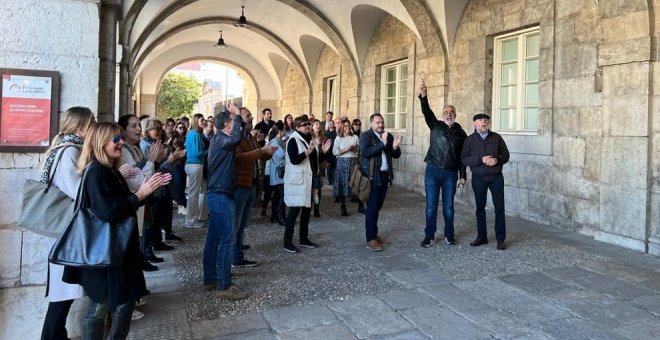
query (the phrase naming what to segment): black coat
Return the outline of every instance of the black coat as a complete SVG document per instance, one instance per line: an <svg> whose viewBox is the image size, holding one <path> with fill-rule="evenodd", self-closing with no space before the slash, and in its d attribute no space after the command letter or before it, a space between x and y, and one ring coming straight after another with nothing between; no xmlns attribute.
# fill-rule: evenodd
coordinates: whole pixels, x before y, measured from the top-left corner
<svg viewBox="0 0 660 340"><path fill-rule="evenodd" d="M382 153L385 152L388 168L388 180L391 185L393 178L393 172L392 159L401 157L401 148L393 149L393 145L394 137L390 134L389 134L385 145L376 135L372 128L361 133L359 145L360 149L360 168L364 176L369 176L370 172L370 159L374 157L373 185L380 186L381 181L380 176L380 170L382 163Z"/></svg>
<svg viewBox="0 0 660 340"><path fill-rule="evenodd" d="M505 142L501 136L493 131L489 131L485 141L476 131L465 140L461 155L461 159L463 164L470 167L473 176L486 177L501 174L503 165L509 161L510 155ZM496 166L487 166L482 161L483 156L492 156L498 159Z"/></svg>
<svg viewBox="0 0 660 340"><path fill-rule="evenodd" d="M461 152L467 135L459 123L456 122L450 127L443 121L437 119L428 102L428 97L420 97L421 108L427 125L431 131L429 148L424 161L428 164L432 164L447 170L459 171L461 178L466 178L466 168L461 162Z"/></svg>
<svg viewBox="0 0 660 340"><path fill-rule="evenodd" d="M81 269L69 267L64 268L63 282L81 285L91 300L97 303L105 303L110 312L114 311L116 307L130 301L136 301L146 294L146 283L141 267L143 257L139 249L138 228L136 223L133 234L129 241L128 248L124 256L124 263L123 267L108 269ZM97 162L94 162L88 166L85 183L81 183L85 192L85 199L79 203L82 208L89 208L100 220L111 221L128 216L135 216L139 205L138 197L130 191L124 179L120 173Z"/></svg>

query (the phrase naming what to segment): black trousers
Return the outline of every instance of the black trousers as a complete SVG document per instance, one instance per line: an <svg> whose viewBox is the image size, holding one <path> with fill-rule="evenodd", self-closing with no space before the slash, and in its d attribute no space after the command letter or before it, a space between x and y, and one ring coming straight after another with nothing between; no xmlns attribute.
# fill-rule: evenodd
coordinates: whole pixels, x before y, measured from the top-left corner
<svg viewBox="0 0 660 340"><path fill-rule="evenodd" d="M293 234L296 220L299 214L301 215L299 231L299 238L300 242L308 241L308 230L309 222L310 218L311 208L305 207L290 207L289 210L286 222L284 237L284 245L291 245L293 240Z"/></svg>
<svg viewBox="0 0 660 340"><path fill-rule="evenodd" d="M51 302L49 303L42 329L41 340L64 340L68 339L68 334L66 328L66 320L74 300L64 300L66 301Z"/></svg>
<svg viewBox="0 0 660 340"><path fill-rule="evenodd" d="M483 240L487 240L486 214L485 209L487 201L487 192L490 190L495 212L495 228L496 240L500 242L505 240L506 236L505 208L504 195L504 181L503 176L501 173L494 176L482 177L472 175L472 186L475 199L477 226L477 239Z"/></svg>

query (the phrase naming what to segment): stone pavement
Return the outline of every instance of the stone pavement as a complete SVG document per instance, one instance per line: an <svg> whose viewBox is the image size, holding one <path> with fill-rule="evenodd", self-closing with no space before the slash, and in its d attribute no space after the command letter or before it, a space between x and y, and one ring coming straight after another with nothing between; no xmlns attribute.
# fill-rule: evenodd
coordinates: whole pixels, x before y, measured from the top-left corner
<svg viewBox="0 0 660 340"><path fill-rule="evenodd" d="M441 242L429 248L420 247L424 223L424 197L401 188L391 188L380 217L380 234L393 242L383 252L373 252L365 249L364 215L357 213L355 203L349 205L350 217L341 217L326 185L321 208L322 217L310 220L310 239L321 246L316 249L302 249L297 255L282 251L283 227L258 217L260 209L255 209L245 240L252 248L246 252L246 258L261 261L258 267L234 270L234 283L252 294L250 298L235 303L221 300L202 290L202 250L206 229L176 229L185 240L174 251L160 253L166 260L159 271L145 274L152 294L146 297L148 304L138 308L146 314L144 319L132 322L130 339L491 339L652 339L660 335L660 262L658 258L594 241L590 237L509 217L507 221L507 251L496 251L492 227L492 211L488 212L491 244L475 248L468 245L475 235L473 208L462 204L456 205L456 236L459 244L451 246ZM441 241L442 219L440 214L437 240ZM182 218L177 215L176 224L182 225Z"/></svg>

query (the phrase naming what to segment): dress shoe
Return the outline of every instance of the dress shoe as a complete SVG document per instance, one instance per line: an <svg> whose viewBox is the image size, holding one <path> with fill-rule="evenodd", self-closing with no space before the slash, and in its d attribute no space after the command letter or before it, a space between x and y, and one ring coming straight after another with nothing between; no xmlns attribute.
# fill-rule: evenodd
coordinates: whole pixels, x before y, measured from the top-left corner
<svg viewBox="0 0 660 340"><path fill-rule="evenodd" d="M147 256L146 259L151 263L160 263L164 262L164 259L152 254L152 255Z"/></svg>
<svg viewBox="0 0 660 340"><path fill-rule="evenodd" d="M166 243L160 242L158 243L156 243L153 247L154 250L161 251L166 251L173 250L174 248L174 247L164 244Z"/></svg>
<svg viewBox="0 0 660 340"><path fill-rule="evenodd" d="M377 237L375 238L381 245L386 246L390 245L392 243L387 240L379 236L375 236Z"/></svg>
<svg viewBox="0 0 660 340"><path fill-rule="evenodd" d="M500 250L504 250L506 249L506 245L504 241L498 241L497 244L497 249Z"/></svg>
<svg viewBox="0 0 660 340"><path fill-rule="evenodd" d="M476 247L477 246L488 244L488 241L485 239L480 239L478 238L471 242L470 241L470 246Z"/></svg>
<svg viewBox="0 0 660 340"><path fill-rule="evenodd" d="M153 265L147 261L143 261L145 262L142 262L141 269L144 271L157 271L158 269L158 267L154 265Z"/></svg>
<svg viewBox="0 0 660 340"><path fill-rule="evenodd" d="M367 249L374 251L381 251L384 249L382 245L376 240L378 239L373 239L367 243Z"/></svg>

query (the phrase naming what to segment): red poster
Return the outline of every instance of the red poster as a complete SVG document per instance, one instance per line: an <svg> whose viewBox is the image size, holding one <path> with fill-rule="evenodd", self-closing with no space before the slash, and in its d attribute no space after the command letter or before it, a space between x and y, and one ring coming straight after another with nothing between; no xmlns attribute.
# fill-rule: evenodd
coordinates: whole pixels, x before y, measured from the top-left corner
<svg viewBox="0 0 660 340"><path fill-rule="evenodd" d="M6 74L2 74L2 89L0 127L0 146L38 146L45 147L49 146L51 114L52 77L46 77Z"/></svg>

